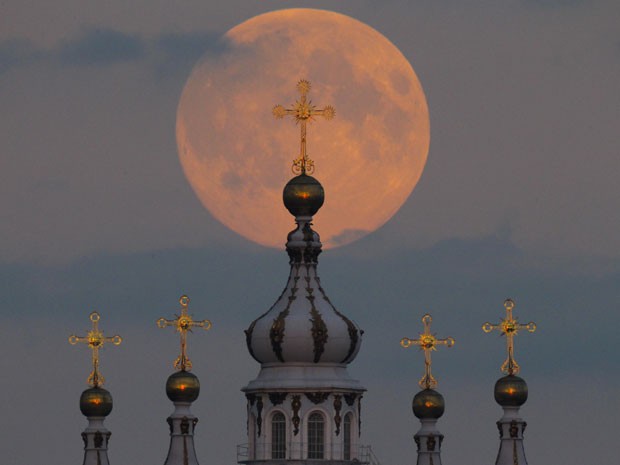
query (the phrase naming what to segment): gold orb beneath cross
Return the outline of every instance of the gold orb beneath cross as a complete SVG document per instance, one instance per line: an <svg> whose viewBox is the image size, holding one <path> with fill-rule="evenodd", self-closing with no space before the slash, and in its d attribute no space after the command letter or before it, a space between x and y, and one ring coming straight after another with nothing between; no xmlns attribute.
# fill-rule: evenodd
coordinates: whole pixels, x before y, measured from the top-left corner
<svg viewBox="0 0 620 465"><path fill-rule="evenodd" d="M187 179L204 206L223 224L248 239L266 246L281 248L294 221L282 205L282 189L291 177L291 163L300 156L300 134L294 118L275 119L272 112L278 104L284 109L293 108L300 98L298 86L300 79L307 79L312 88L303 87L309 102L318 109L328 108L327 116L336 116L327 122L325 117L309 118L307 122L307 154L314 163L314 176L324 187L327 201L313 220L325 246L334 247L353 242L380 227L394 215L406 200L419 180L426 162L430 136L428 108L420 82L408 61L392 43L377 31L356 20L338 13L309 9L291 9L267 13L250 19L227 32L220 51L207 53L195 67L184 88L177 111L177 141L180 160Z"/></svg>

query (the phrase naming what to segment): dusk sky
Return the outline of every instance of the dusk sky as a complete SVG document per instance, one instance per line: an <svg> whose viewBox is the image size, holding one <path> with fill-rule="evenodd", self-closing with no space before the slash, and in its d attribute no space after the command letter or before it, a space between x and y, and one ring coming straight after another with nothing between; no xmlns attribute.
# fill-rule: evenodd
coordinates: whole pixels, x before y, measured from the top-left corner
<svg viewBox="0 0 620 465"><path fill-rule="evenodd" d="M447 408L437 426L446 437L442 449L444 464L494 463L499 443L496 426L502 410L493 400L493 387L505 356L505 340L480 330L484 321L499 322L507 296L516 300L515 314L521 322L536 321L539 330L516 336L516 356L531 393L521 412L528 424L524 445L530 464L614 463L620 381L617 349L620 320L620 152L620 3L616 0L404 1L260 1L110 2L6 0L0 7L0 324L2 423L0 430L1 463L9 465L80 463L83 453L80 435L86 424L77 404L91 366L87 348L67 344L69 334L85 335L90 311L99 310L105 334L124 336L122 345L103 349L101 368L115 405L105 424L112 432L109 454L112 465L164 463L169 439L166 418L173 409L163 390L178 350L178 335L155 327L157 318L174 316L181 293L191 296L190 314L213 321L212 330L189 335L189 355L203 388L192 409L199 420L195 444L201 464L236 464L236 445L246 443L246 401L240 390L260 369L247 352L243 330L278 298L289 272L286 252L251 243L222 225L201 205L182 172L175 137L176 106L193 67L204 53L223 54L221 37L230 28L258 14L282 8L309 7L337 11L364 22L386 36L411 63L424 89L430 113L430 151L420 182L402 208L385 225L357 242L322 253L318 272L334 305L365 329L361 351L349 370L368 389L362 404L362 444L371 444L382 465L415 463L413 435L420 426L410 408L424 364L421 352L401 349L399 339L419 335L423 313L431 312L437 337L455 337L456 346L433 353L433 369ZM289 176L289 153L282 156L283 177ZM293 97L293 88L281 98L283 104Z"/></svg>

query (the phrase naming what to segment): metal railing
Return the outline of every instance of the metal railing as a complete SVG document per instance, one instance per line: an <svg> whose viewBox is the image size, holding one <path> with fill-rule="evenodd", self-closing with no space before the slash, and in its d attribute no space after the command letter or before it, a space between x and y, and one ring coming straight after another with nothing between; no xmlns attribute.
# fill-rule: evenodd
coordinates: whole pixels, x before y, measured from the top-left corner
<svg viewBox="0 0 620 465"><path fill-rule="evenodd" d="M364 463L368 463L370 465L381 465L378 459L374 453L370 445L365 446L359 446L360 454L360 462Z"/></svg>
<svg viewBox="0 0 620 465"><path fill-rule="evenodd" d="M248 443L237 445L237 463L246 463L255 461L274 460L305 460L354 462L361 465L381 465L370 445L351 446L350 459L344 460L344 447L342 443L323 444L323 458L308 457L308 444L300 442L287 443L283 451L280 449L276 457L272 457L272 443L264 443L254 444L255 451L251 451Z"/></svg>

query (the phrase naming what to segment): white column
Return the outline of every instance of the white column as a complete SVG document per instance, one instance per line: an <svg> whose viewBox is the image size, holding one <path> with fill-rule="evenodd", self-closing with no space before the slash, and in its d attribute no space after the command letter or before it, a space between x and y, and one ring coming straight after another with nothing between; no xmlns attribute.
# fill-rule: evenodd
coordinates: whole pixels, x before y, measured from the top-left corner
<svg viewBox="0 0 620 465"><path fill-rule="evenodd" d="M502 417L497 423L500 435L500 446L496 462L496 465L527 465L527 461L525 456L523 440L523 433L527 424L519 415L519 407L509 406L503 407L504 413Z"/></svg>
<svg viewBox="0 0 620 465"><path fill-rule="evenodd" d="M437 419L420 419L421 427L414 437L418 450L417 465L441 465L441 458L440 453L441 445L444 436L436 429Z"/></svg>
<svg viewBox="0 0 620 465"><path fill-rule="evenodd" d="M190 407L191 403L179 402L174 403L175 408L174 412L169 416L167 420L170 427L170 445L168 455L164 465L198 465L197 459L194 446L194 430L198 420L190 411Z"/></svg>
<svg viewBox="0 0 620 465"><path fill-rule="evenodd" d="M105 417L87 417L88 425L82 434L82 438L84 442L84 458L83 465L109 465L107 453L108 444L111 434L104 426L104 421Z"/></svg>

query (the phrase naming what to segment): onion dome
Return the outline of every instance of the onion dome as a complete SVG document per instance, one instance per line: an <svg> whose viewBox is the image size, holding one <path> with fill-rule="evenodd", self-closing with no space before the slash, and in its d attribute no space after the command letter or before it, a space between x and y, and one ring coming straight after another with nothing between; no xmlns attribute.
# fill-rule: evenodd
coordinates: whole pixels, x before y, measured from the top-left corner
<svg viewBox="0 0 620 465"><path fill-rule="evenodd" d="M323 204L324 194L321 184L314 178L305 174L292 178L283 191L284 205L295 217L297 227L289 233L286 247L290 260L291 270L285 289L274 305L265 313L253 322L245 332L249 353L260 363L313 363L348 364L354 359L360 348L363 331L353 322L337 310L326 295L317 272L318 256L321 252L320 236L311 228L312 215L316 213Z"/></svg>
<svg viewBox="0 0 620 465"><path fill-rule="evenodd" d="M522 405L526 402L528 395L528 388L524 379L514 375L508 375L501 378L496 382L494 390L494 396L497 403L503 407L518 407Z"/></svg>
<svg viewBox="0 0 620 465"><path fill-rule="evenodd" d="M286 185L283 191L283 201L285 206L293 216L312 216L318 212L324 202L324 191L320 182L313 177L309 176L304 173L291 179Z"/></svg>
<svg viewBox="0 0 620 465"><path fill-rule="evenodd" d="M413 412L416 417L420 419L438 419L443 415L445 408L445 404L443 396L438 392L433 389L427 388L417 393L414 398L412 404Z"/></svg>
<svg viewBox="0 0 620 465"><path fill-rule="evenodd" d="M182 402L189 403L193 402L199 397L200 385L198 378L193 373L182 370L174 373L168 379L166 383L166 393L169 399L173 402Z"/></svg>
<svg viewBox="0 0 620 465"><path fill-rule="evenodd" d="M109 391L100 387L92 387L83 392L80 397L80 409L83 415L87 417L106 417L111 413L113 406L112 396Z"/></svg>

